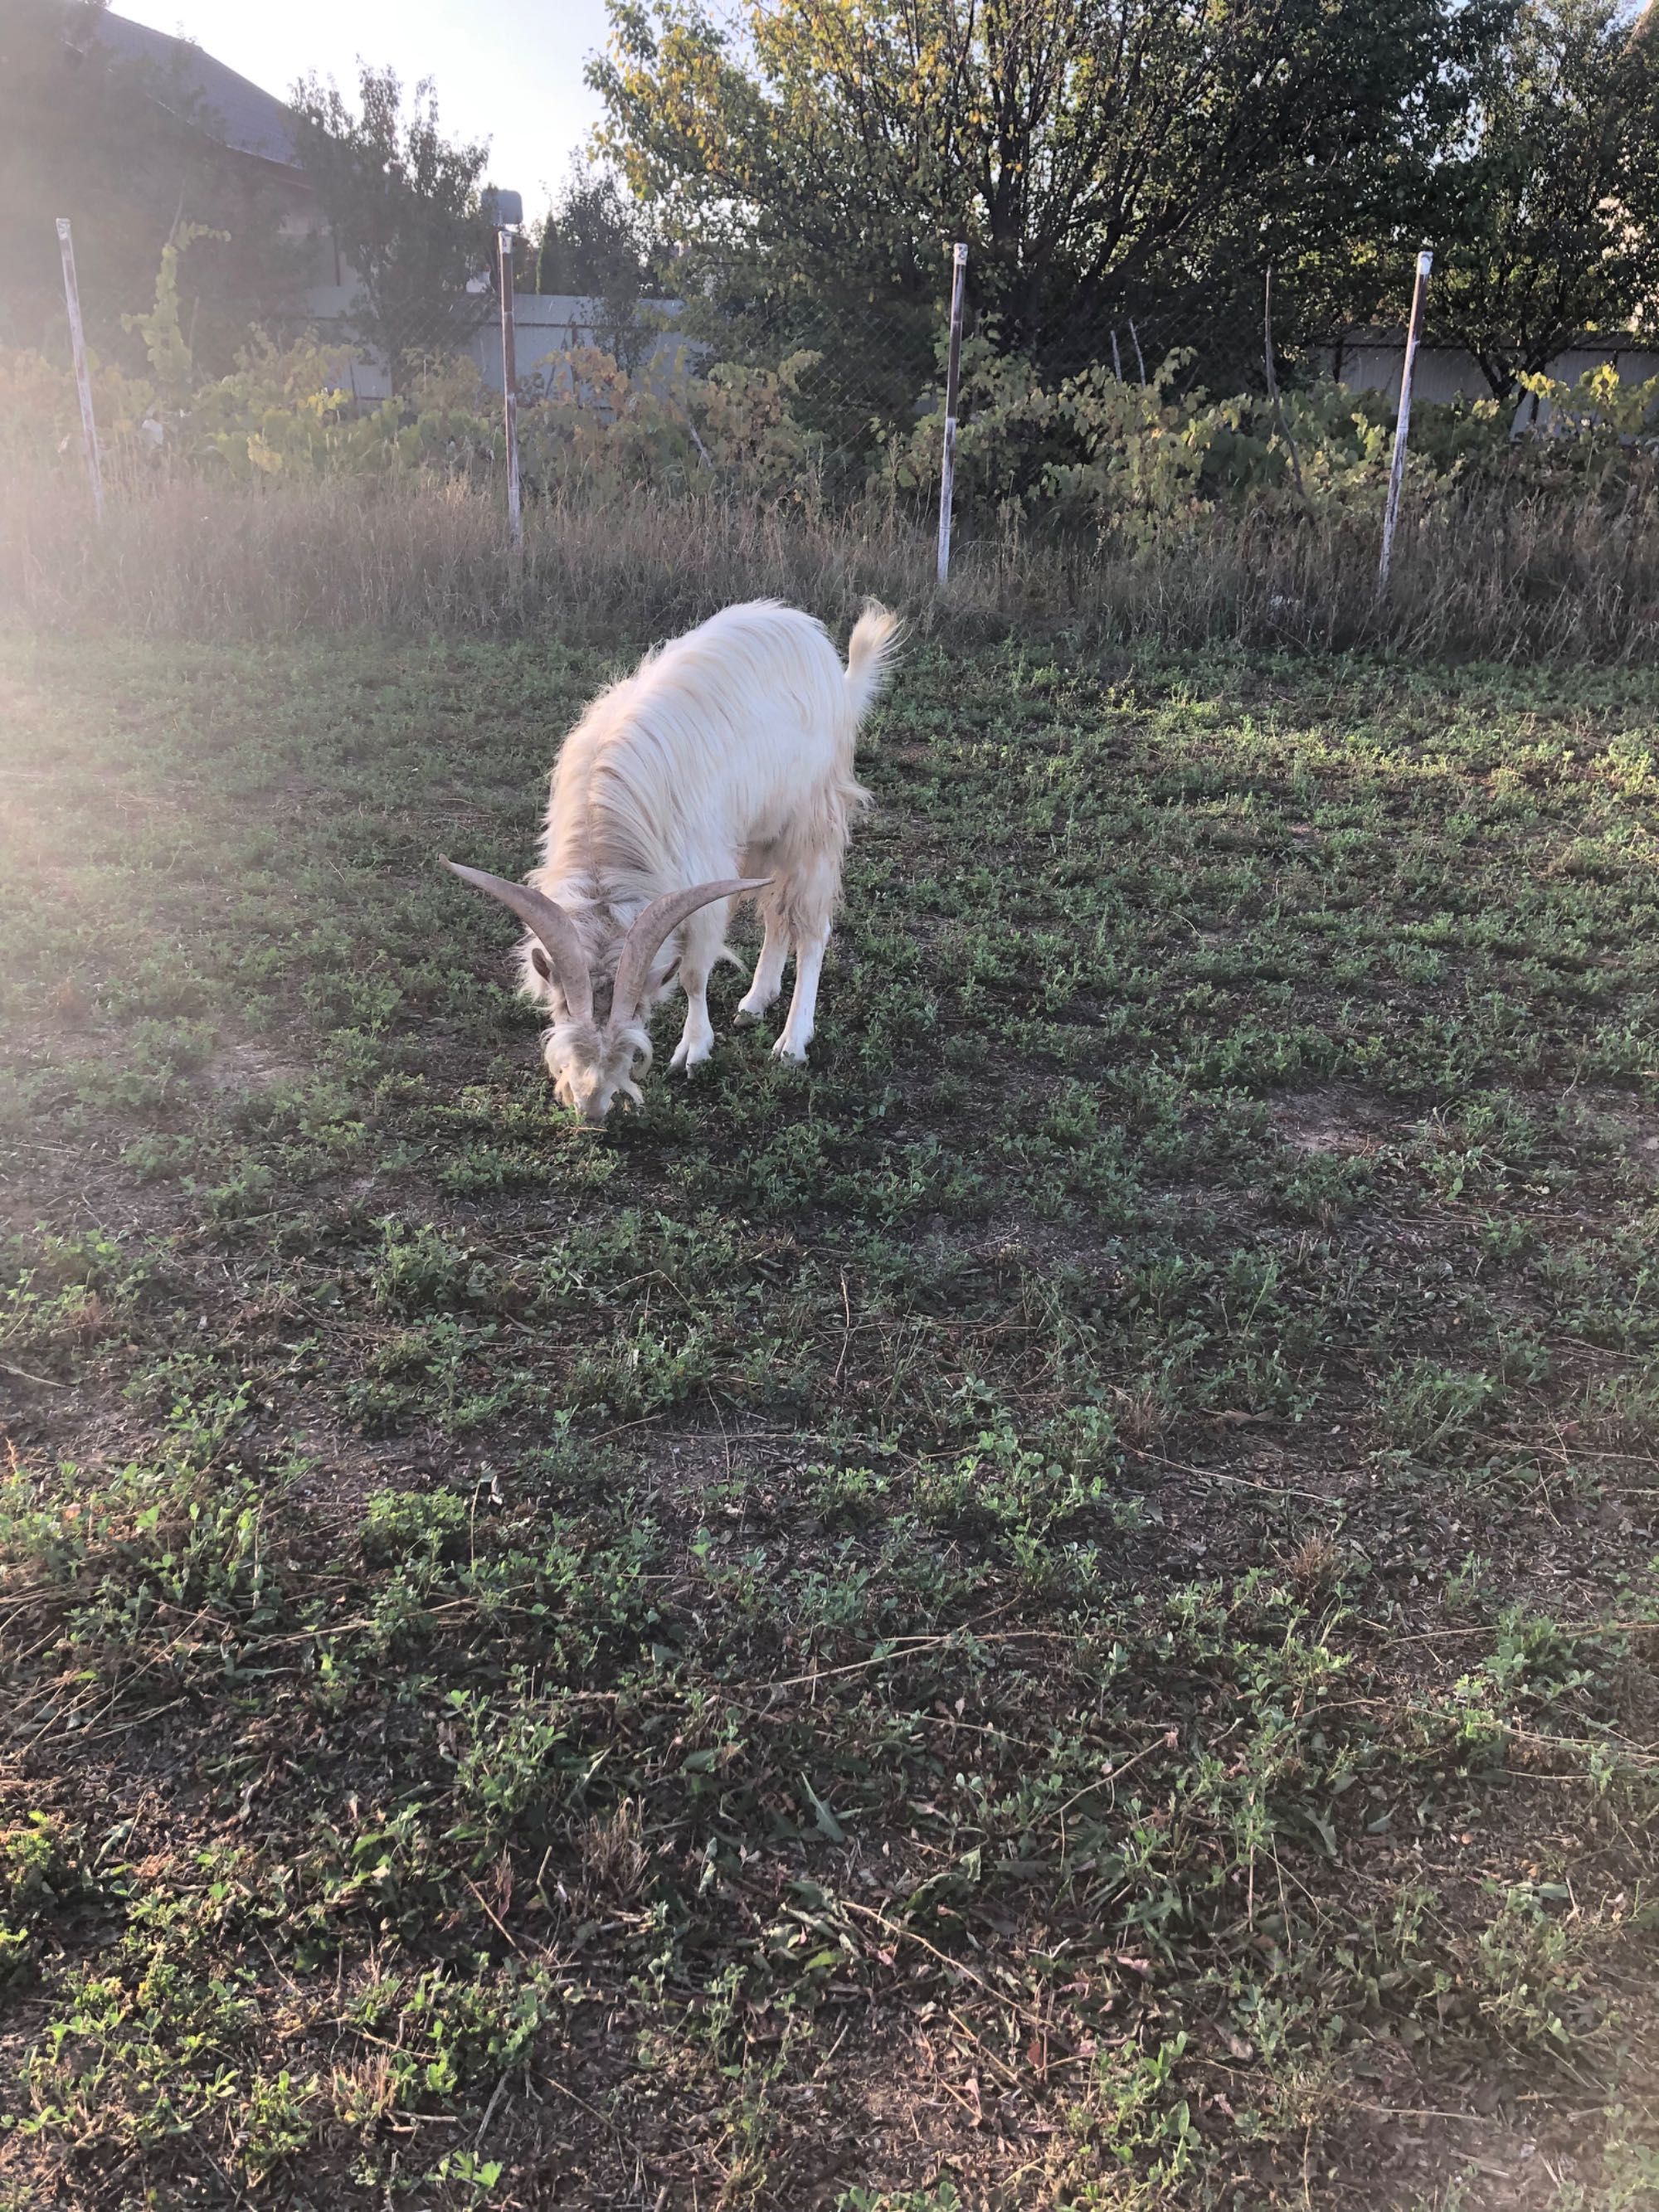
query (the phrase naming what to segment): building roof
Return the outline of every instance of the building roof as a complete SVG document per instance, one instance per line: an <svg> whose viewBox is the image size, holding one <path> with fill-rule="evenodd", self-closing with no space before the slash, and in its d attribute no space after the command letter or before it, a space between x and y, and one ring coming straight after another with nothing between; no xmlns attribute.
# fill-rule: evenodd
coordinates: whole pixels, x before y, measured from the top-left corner
<svg viewBox="0 0 1659 2212"><path fill-rule="evenodd" d="M190 40L152 28L96 7L88 7L76 28L76 43L94 40L124 59L146 66L146 88L155 100L230 149L298 172L301 167L291 112L280 100L225 65Z"/></svg>

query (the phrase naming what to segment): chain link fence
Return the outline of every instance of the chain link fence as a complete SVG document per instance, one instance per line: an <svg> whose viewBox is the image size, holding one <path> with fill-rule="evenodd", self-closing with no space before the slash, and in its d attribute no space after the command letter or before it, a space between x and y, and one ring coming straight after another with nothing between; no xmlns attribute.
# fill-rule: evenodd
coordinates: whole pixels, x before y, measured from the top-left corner
<svg viewBox="0 0 1659 2212"><path fill-rule="evenodd" d="M660 395L689 393L716 371L787 372L792 414L820 443L828 466L855 466L939 405L949 325L948 272L933 295L913 296L899 287L820 297L737 285L618 307L599 298L526 290L521 272L514 301L518 380L527 404L568 384L571 358L598 351ZM1126 383L1216 395L1266 391L1265 327L1260 306L1246 309L1237 284L1222 307L1200 296L1096 301L1028 327L980 302L970 258L963 331L969 360L1019 361L1048 388L1097 368ZM440 360L471 360L489 388L501 389L498 295L483 283L461 301L369 312L349 283L311 292L310 324L326 343L346 349L353 398L369 406L397 395ZM1328 370L1342 352L1342 332L1275 336L1279 375L1289 380ZM1258 303L1265 289L1266 269L1253 282Z"/></svg>
<svg viewBox="0 0 1659 2212"><path fill-rule="evenodd" d="M707 361L775 365L800 354L813 357L797 379L801 411L837 448L866 442L872 428L901 429L936 403L944 373L949 301L948 279L933 298L907 299L897 291L833 300L737 299L688 302L685 327L702 345ZM1022 362L1048 389L1097 368L1127 383L1219 394L1267 392L1267 267L1235 286L1222 306L1202 296L1100 300L1032 323L1000 311L978 297L969 257L963 335L970 356ZM1340 329L1313 335L1300 327L1274 333L1275 365L1280 380L1327 373L1342 343Z"/></svg>
<svg viewBox="0 0 1659 2212"><path fill-rule="evenodd" d="M93 375L77 347L77 380L50 426L60 454L78 445L99 495L98 453L114 451L101 479L124 492L162 472L172 456L269 479L310 467L431 466L503 487L517 540L517 476L532 500L580 475L818 503L882 489L906 499L920 520L950 501L948 454L957 452L962 512L1079 514L1097 528L1128 516L1177 517L1231 471L1240 483L1308 496L1291 424L1311 425L1333 471L1386 467L1407 355L1401 331L1314 331L1294 309L1276 331L1270 270L1237 272L1224 296L1104 297L1026 323L981 298L969 257L959 333L960 388L946 397L950 294L842 288L817 295L733 283L685 287L684 297L623 302L519 290L511 305L511 349L505 344L499 268L457 296L371 296L340 269L275 333L251 333L244 370L196 391L169 381L168 361L190 362L183 332L143 324L154 380ZM1481 392L1473 362L1425 356L1423 398ZM1608 344L1562 362L1571 377L1607 360L1630 382L1659 372L1659 357Z"/></svg>

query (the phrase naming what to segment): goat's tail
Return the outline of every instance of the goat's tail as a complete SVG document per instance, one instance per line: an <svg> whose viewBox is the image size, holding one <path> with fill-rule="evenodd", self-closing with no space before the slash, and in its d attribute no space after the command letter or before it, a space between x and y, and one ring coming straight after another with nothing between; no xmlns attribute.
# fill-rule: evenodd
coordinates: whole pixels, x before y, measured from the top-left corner
<svg viewBox="0 0 1659 2212"><path fill-rule="evenodd" d="M872 599L867 602L854 629L849 641L846 680L854 724L860 721L884 683L902 627L901 618Z"/></svg>

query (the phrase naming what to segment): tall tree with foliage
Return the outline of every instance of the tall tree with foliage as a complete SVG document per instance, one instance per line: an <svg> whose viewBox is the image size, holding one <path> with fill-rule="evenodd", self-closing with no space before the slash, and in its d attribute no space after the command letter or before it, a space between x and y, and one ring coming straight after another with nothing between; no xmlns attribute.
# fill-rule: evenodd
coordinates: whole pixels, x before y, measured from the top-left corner
<svg viewBox="0 0 1659 2212"><path fill-rule="evenodd" d="M1511 397L1522 374L1538 371L1581 333L1625 328L1651 307L1656 289L1655 248L1659 226L1659 27L1650 9L1634 21L1623 0L1524 0L1508 35L1481 70L1467 129L1439 168L1432 234L1438 246L1430 307L1431 334L1467 349L1480 364L1495 397Z"/></svg>
<svg viewBox="0 0 1659 2212"><path fill-rule="evenodd" d="M479 186L488 157L488 143L453 142L441 132L434 89L428 79L416 83L407 110L396 72L363 64L355 109L331 82L325 88L314 76L295 86L290 99L302 126L300 141L303 163L359 288L353 320L356 335L386 354L396 389L422 357L443 351L491 313L488 297L468 287L490 266L490 235L479 213Z"/></svg>
<svg viewBox="0 0 1659 2212"><path fill-rule="evenodd" d="M1352 229L1378 223L1389 180L1403 168L1419 176L1464 100L1469 75L1503 27L1510 0L744 0L738 27L725 27L692 0L611 0L612 46L589 73L606 106L604 143L673 233L745 272L746 284L818 301L939 298L951 240L970 241L975 294L1015 344L1049 351L1109 314L1179 299L1211 319L1259 312L1260 270L1293 240L1299 266L1343 251Z"/></svg>
<svg viewBox="0 0 1659 2212"><path fill-rule="evenodd" d="M536 289L540 292L599 298L630 289L637 299L655 278L659 249L641 205L627 193L613 172L576 161L543 223L538 238Z"/></svg>
<svg viewBox="0 0 1659 2212"><path fill-rule="evenodd" d="M641 304L659 277L660 249L642 206L625 191L614 173L577 161L542 226L537 250L536 288L540 293L574 295L595 304L594 336L601 346L631 371L651 347L655 332Z"/></svg>

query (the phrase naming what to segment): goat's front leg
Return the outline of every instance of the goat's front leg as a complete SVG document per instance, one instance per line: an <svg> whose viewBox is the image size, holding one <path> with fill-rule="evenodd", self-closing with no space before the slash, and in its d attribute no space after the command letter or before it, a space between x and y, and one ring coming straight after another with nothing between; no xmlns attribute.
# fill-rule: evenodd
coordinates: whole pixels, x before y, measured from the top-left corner
<svg viewBox="0 0 1659 2212"><path fill-rule="evenodd" d="M769 909L765 912L763 944L750 988L738 1003L735 1019L739 1025L757 1022L773 1005L780 992L789 948L788 931L781 915Z"/></svg>
<svg viewBox="0 0 1659 2212"><path fill-rule="evenodd" d="M794 988L785 1027L773 1048L775 1056L803 1064L814 1030L814 1018L819 978L830 933L828 929L797 939L795 949L796 973Z"/></svg>
<svg viewBox="0 0 1659 2212"><path fill-rule="evenodd" d="M708 969L683 960L679 976L687 998L687 1012L684 1030L671 1061L671 1067L689 1071L709 1060L715 1040L707 1003Z"/></svg>

